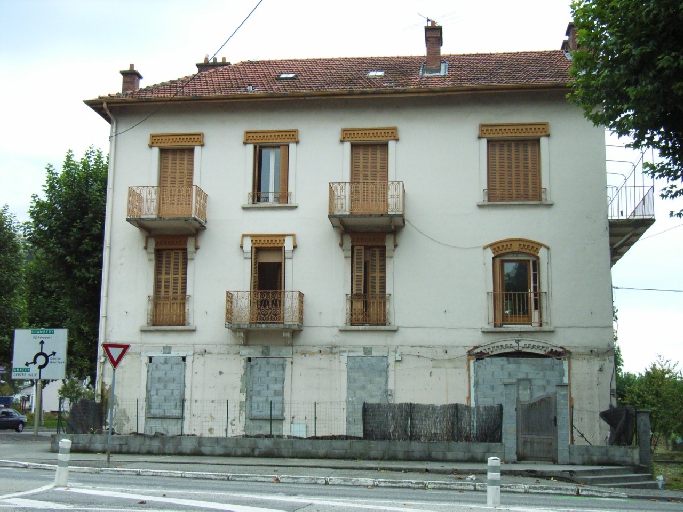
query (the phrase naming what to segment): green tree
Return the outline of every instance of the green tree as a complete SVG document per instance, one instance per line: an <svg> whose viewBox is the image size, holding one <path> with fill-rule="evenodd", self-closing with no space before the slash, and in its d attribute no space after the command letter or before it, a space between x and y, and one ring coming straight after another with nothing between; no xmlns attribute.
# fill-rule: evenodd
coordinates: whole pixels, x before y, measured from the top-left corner
<svg viewBox="0 0 683 512"><path fill-rule="evenodd" d="M23 321L22 270L23 264L22 247L18 233L18 228L15 217L10 213L6 204L0 210L0 365L11 367L13 330L22 327Z"/></svg>
<svg viewBox="0 0 683 512"><path fill-rule="evenodd" d="M680 412L683 408L683 379L676 364L659 356L657 360L641 375L633 376L625 387L625 403L636 406L641 409L647 409L651 411L651 421L652 431L667 436L673 433L683 433L683 417Z"/></svg>
<svg viewBox="0 0 683 512"><path fill-rule="evenodd" d="M596 125L602 125L620 136L631 136L633 148L655 148L662 159L646 167L652 176L666 180L667 184L662 193L662 197L671 199L683 196L683 83L683 7L680 0L576 0L571 4L577 33L578 50L573 52L571 74L573 78L573 91L568 97L584 110L584 115ZM683 209L671 215L683 216Z"/></svg>
<svg viewBox="0 0 683 512"><path fill-rule="evenodd" d="M101 273L108 161L102 152L90 147L80 160L76 160L72 151L68 151L59 174L50 164L46 168L46 182L43 188L44 199L34 195L29 211L31 222L26 231L26 235L35 252L28 269L30 316L32 326L64 327L69 329L68 372L81 379L87 376L94 377L97 350ZM39 276L45 277L42 284Z"/></svg>

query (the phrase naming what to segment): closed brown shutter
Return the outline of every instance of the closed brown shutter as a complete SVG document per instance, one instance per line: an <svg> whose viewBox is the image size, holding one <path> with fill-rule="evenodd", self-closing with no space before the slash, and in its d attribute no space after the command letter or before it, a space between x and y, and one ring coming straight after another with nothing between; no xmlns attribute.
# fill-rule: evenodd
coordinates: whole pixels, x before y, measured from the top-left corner
<svg viewBox="0 0 683 512"><path fill-rule="evenodd" d="M385 144L374 144L372 145L352 145L352 165L351 182L384 182L388 181L388 146Z"/></svg>
<svg viewBox="0 0 683 512"><path fill-rule="evenodd" d="M193 186L194 155L194 148L184 149L171 149L161 148L161 160L159 186L163 187Z"/></svg>
<svg viewBox="0 0 683 512"><path fill-rule="evenodd" d="M488 141L488 202L541 201L540 150L540 143L538 139L532 140L512 140Z"/></svg>
<svg viewBox="0 0 683 512"><path fill-rule="evenodd" d="M187 249L163 249L156 251L155 274L154 319L154 325L185 325L185 319L187 284Z"/></svg>
<svg viewBox="0 0 683 512"><path fill-rule="evenodd" d="M386 295L386 247L372 247L368 248L369 254L368 290L368 294L373 295Z"/></svg>
<svg viewBox="0 0 683 512"><path fill-rule="evenodd" d="M353 246L352 277L352 294L356 294L360 295L364 293L364 270L365 246Z"/></svg>
<svg viewBox="0 0 683 512"><path fill-rule="evenodd" d="M499 327L503 325L503 307L504 303L503 298L504 286L502 282L503 276L502 277L501 260L498 258L493 258L493 290L492 305L494 309L494 327Z"/></svg>
<svg viewBox="0 0 683 512"><path fill-rule="evenodd" d="M251 289L255 291L259 289L258 284L258 249L252 246L252 259L251 264L252 262L251 279Z"/></svg>

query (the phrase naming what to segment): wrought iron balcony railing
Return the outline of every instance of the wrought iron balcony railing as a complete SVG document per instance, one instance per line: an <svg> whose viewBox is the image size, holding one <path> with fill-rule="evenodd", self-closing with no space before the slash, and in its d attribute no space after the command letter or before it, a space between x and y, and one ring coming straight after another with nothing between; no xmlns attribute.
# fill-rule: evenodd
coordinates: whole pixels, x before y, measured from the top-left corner
<svg viewBox="0 0 683 512"><path fill-rule="evenodd" d="M525 325L536 327L548 326L549 321L549 310L547 306L547 292L531 292L488 292L488 324L494 327Z"/></svg>
<svg viewBox="0 0 683 512"><path fill-rule="evenodd" d="M189 312L190 296L148 296L148 325L155 326L182 326L189 325L190 316Z"/></svg>
<svg viewBox="0 0 683 512"><path fill-rule="evenodd" d="M356 325L383 326L390 325L389 308L390 295L350 294L346 296L346 325Z"/></svg>
<svg viewBox="0 0 683 512"><path fill-rule="evenodd" d="M128 196L127 219L164 219L195 218L206 224L207 194L197 186L160 187L156 186L136 186L129 187Z"/></svg>
<svg viewBox="0 0 683 512"><path fill-rule="evenodd" d="M329 215L395 215L404 214L404 182L392 181L390 182L337 182L329 184Z"/></svg>
<svg viewBox="0 0 683 512"><path fill-rule="evenodd" d="M227 291L226 296L226 327L233 329L268 328L302 329L303 325L303 303L304 293L297 291Z"/></svg>
<svg viewBox="0 0 683 512"><path fill-rule="evenodd" d="M283 193L285 192L250 192L248 195L248 204L291 204L291 192Z"/></svg>
<svg viewBox="0 0 683 512"><path fill-rule="evenodd" d="M638 219L647 219L654 218L655 214L654 209L654 185L623 185L618 187L614 186L608 186L608 200L609 208L608 215L610 220Z"/></svg>

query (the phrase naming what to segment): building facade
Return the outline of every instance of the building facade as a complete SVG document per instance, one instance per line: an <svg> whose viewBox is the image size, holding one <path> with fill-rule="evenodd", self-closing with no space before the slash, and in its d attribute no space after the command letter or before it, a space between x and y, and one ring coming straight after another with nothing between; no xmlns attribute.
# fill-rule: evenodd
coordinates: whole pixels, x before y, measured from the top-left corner
<svg viewBox="0 0 683 512"><path fill-rule="evenodd" d="M139 89L140 73L132 68L123 72L123 92L85 101L111 124L111 136L100 341L132 345L116 374L117 430L207 435L276 434L299 436L362 435L362 402L491 405L504 403L504 384L514 382L521 402L553 394L558 385L568 385L570 442L601 442L608 432L597 416L613 402L615 381L604 131L587 122L578 108L567 102L569 53L558 51L471 55L440 55L441 26L425 27L427 56L201 63L195 76ZM100 357L98 389L111 383L111 367ZM325 414L335 416L335 422L317 422Z"/></svg>

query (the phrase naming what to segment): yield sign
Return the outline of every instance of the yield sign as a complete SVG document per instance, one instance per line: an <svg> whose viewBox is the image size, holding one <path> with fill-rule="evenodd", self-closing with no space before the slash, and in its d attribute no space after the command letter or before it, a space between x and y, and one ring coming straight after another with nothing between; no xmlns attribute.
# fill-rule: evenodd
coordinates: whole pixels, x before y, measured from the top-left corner
<svg viewBox="0 0 683 512"><path fill-rule="evenodd" d="M108 358L114 369L116 369L118 365L130 347L130 344L103 343L102 345L106 353Z"/></svg>

